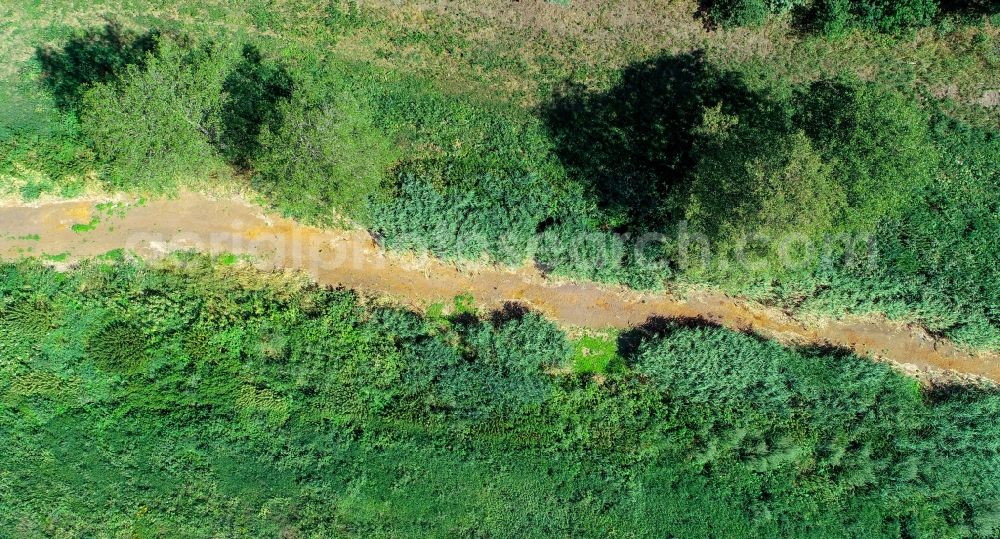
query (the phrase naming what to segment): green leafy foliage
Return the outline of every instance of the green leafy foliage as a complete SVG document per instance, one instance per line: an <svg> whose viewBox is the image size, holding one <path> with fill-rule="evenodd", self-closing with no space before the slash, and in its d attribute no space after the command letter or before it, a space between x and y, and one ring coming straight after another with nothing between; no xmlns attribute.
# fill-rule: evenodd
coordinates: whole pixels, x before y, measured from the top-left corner
<svg viewBox="0 0 1000 539"><path fill-rule="evenodd" d="M732 537L866 535L989 536L997 532L1000 434L990 425L1000 406L996 390L968 388L926 391L886 366L833 350L793 350L738 333L688 322L656 320L618 337L580 341L617 366L599 376L571 371L574 350L561 329L517 304L480 318L465 310L440 321L409 312L359 304L355 295L189 256L169 270L119 263L88 262L64 275L32 262L0 265L0 430L4 435L1 527L29 535L230 535L370 536L487 535L497 537L610 535L622 530L642 536L699 536L720 532Z"/></svg>
<svg viewBox="0 0 1000 539"><path fill-rule="evenodd" d="M824 290L809 301L807 307L833 311L851 305L860 310L877 308L889 313L916 312L924 323L933 330L947 333L961 341L980 346L996 347L1000 340L1000 317L995 306L1000 304L996 235L999 229L996 194L1000 188L997 172L1000 168L1000 139L995 132L940 118L935 122L934 135L941 149L941 179L927 185L898 218L879 227L875 239L879 248L876 264L859 264L838 272L821 271L814 278L819 283L827 283Z"/></svg>
<svg viewBox="0 0 1000 539"><path fill-rule="evenodd" d="M366 226L389 248L425 250L442 257L482 259L516 265L531 261L548 274L659 289L666 283L709 285L754 298L827 313L878 312L919 323L965 342L990 345L998 334L991 281L953 275L967 258L944 246L962 244L968 253L990 252L986 234L967 234L946 221L970 207L988 211L992 182L970 191L976 201L963 202L958 194L934 198L936 180L957 160L971 160L976 147L966 144L940 162L947 139L929 135L926 107L910 95L848 76L785 84L772 65L719 65L703 53L668 55L631 63L601 87L567 83L538 112L491 99L418 73L383 69L378 63L318 54L312 45L282 48L265 39L205 39L193 33L152 30L143 34L112 26L70 36L63 46L39 50L42 81L57 100L65 88L90 96L82 106L82 130L72 117L49 119L50 133L33 142L31 125L11 125L17 134L0 142L0 170L17 175L30 160L47 172L16 183L16 193L33 198L58 189L68 195L80 190L79 177L95 166L116 187L171 189L180 177L188 182L230 175L224 162L237 167L270 204L290 216L317 224L342 224L345 217ZM372 13L348 3L325 8L323 26L338 39L373 27ZM879 249L875 266L850 259L837 237L873 235ZM822 258L804 246L787 257L777 248L745 241L747 237L803 237L820 245ZM692 265L684 235L706 233L720 261ZM920 12L916 4L866 4L878 17ZM917 213L931 220L922 250L895 247L912 242ZM861 3L838 4L847 28L856 24ZM797 2L767 3L772 13L800 9ZM292 21L279 16L264 26L283 33ZM421 33L408 39L441 45Z"/></svg>
<svg viewBox="0 0 1000 539"><path fill-rule="evenodd" d="M898 32L905 29L930 25L938 9L938 0L905 0L897 1L875 0L861 0L856 2L854 9L860 26L886 32Z"/></svg>
<svg viewBox="0 0 1000 539"><path fill-rule="evenodd" d="M707 15L713 22L727 27L744 26L750 27L762 25L772 15L797 10L799 22L804 26L826 36L834 37L842 35L852 28L858 28L874 32L897 34L912 29L931 25L939 11L940 0L822 0L800 1L736 0L715 0L707 7ZM987 12L988 8L970 3L960 9L947 4L943 7L953 10L958 10Z"/></svg>
<svg viewBox="0 0 1000 539"><path fill-rule="evenodd" d="M378 194L387 170L396 159L396 151L386 137L376 129L368 109L348 92L317 101L298 93L280 106L277 113L281 118L281 124L273 130L266 124L260 136L261 151L252 161L257 171L256 184L276 204L294 216L308 220L328 223L336 221L333 215L323 213L335 211L365 222L368 198Z"/></svg>
<svg viewBox="0 0 1000 539"><path fill-rule="evenodd" d="M926 114L900 94L882 89L876 86L846 79L818 81L799 93L798 114L794 122L803 127L834 168L833 174L844 178L849 205L857 212L848 218L852 229L869 229L879 221L897 217L919 191L931 183L938 169L938 153L929 134L930 121Z"/></svg>
<svg viewBox="0 0 1000 539"><path fill-rule="evenodd" d="M227 58L222 48L185 48L171 39L159 38L157 56L148 56L143 68L133 65L127 66L119 84L97 83L84 95L80 129L92 143L98 155L107 162L110 181L118 187L163 190L174 186L177 178L188 176L203 177L218 169L219 159L212 142L221 128L218 115L222 102L222 88Z"/></svg>
<svg viewBox="0 0 1000 539"><path fill-rule="evenodd" d="M142 329L131 323L125 321L115 320L97 331L90 339L87 346L87 353L99 368L111 371L122 371L129 372L141 369L146 359L145 352L147 337Z"/></svg>
<svg viewBox="0 0 1000 539"><path fill-rule="evenodd" d="M405 172L400 176L395 198L386 203L378 204L373 211L373 227L392 248L424 250L446 257L478 258L484 254L510 264L520 264L528 252L539 224L555 214L557 196L551 187L538 177L512 178L491 176L440 189Z"/></svg>
<svg viewBox="0 0 1000 539"><path fill-rule="evenodd" d="M839 37L848 32L852 26L852 0L815 0L810 11L807 24L820 34L830 37Z"/></svg>
<svg viewBox="0 0 1000 539"><path fill-rule="evenodd" d="M223 127L218 144L226 157L241 166L248 166L252 158L260 153L259 137L262 127L267 126L272 130L277 129L281 118L278 108L278 102L291 98L293 83L284 66L265 59L257 48L251 45L244 45L242 58L233 68L223 83L222 90L226 95L221 114Z"/></svg>
<svg viewBox="0 0 1000 539"><path fill-rule="evenodd" d="M709 17L715 22L727 26L757 26L763 24L771 13L771 9L767 0L719 0L712 2L708 12Z"/></svg>
<svg viewBox="0 0 1000 539"><path fill-rule="evenodd" d="M814 238L834 230L858 232L871 231L880 221L897 217L917 193L931 182L937 168L937 151L930 137L928 118L898 94L878 90L872 85L849 80L822 80L798 91L793 103L780 102L753 109L724 114L722 104L706 110L700 127L694 130L698 138L693 149L696 163L691 174L691 198L686 209L686 218L713 238L739 238L749 233L771 235L794 232Z"/></svg>
<svg viewBox="0 0 1000 539"><path fill-rule="evenodd" d="M783 14L807 4L809 0L713 0L708 3L706 14L711 21L725 27L747 26L751 27L761 25L766 22L772 14Z"/></svg>
<svg viewBox="0 0 1000 539"><path fill-rule="evenodd" d="M698 145L697 152L705 157L700 161L692 175L691 198L686 209L686 216L693 226L715 238L741 238L751 234L768 237L794 232L816 237L829 232L840 222L847 205L846 186L834 178L831 166L823 161L807 136L801 132L777 135L762 130L705 126L706 141ZM760 146L748 145L752 140ZM712 121L706 113L706 122ZM757 148L767 148L763 153Z"/></svg>
<svg viewBox="0 0 1000 539"><path fill-rule="evenodd" d="M842 35L852 28L858 28L870 31L898 34L911 29L930 25L939 11L939 0L911 0L895 1L873 0L815 0L803 15L803 23L823 35L834 37Z"/></svg>

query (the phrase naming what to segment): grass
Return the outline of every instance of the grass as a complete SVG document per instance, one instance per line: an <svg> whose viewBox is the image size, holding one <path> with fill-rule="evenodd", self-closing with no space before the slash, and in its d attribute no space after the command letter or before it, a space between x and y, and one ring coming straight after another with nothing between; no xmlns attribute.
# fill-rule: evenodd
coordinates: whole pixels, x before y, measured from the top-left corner
<svg viewBox="0 0 1000 539"><path fill-rule="evenodd" d="M77 223L72 225L71 228L72 232L81 233L88 232L94 230L100 222L100 217L95 216L87 223Z"/></svg>
<svg viewBox="0 0 1000 539"><path fill-rule="evenodd" d="M126 252L123 248L117 248L107 251L107 252L96 257L96 259L109 262L116 262L125 260Z"/></svg>
<svg viewBox="0 0 1000 539"><path fill-rule="evenodd" d="M226 253L218 256L217 260L220 264L224 265L229 266L236 264L241 258L240 256L230 253Z"/></svg>
<svg viewBox="0 0 1000 539"><path fill-rule="evenodd" d="M71 253L66 252L62 252L57 254L52 254L42 253L42 259L46 261L53 262L63 262L67 260L70 254Z"/></svg>
<svg viewBox="0 0 1000 539"><path fill-rule="evenodd" d="M623 367L622 360L618 353L617 337L613 334L606 335L586 335L572 341L573 349L573 354L571 358L573 372L580 374L605 374L619 371Z"/></svg>

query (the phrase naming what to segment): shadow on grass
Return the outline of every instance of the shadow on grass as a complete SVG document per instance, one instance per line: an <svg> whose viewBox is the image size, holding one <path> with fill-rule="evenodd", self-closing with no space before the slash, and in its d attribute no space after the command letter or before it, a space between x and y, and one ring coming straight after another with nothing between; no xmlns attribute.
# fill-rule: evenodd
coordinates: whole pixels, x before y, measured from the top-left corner
<svg viewBox="0 0 1000 539"><path fill-rule="evenodd" d="M60 48L46 47L36 49L35 56L42 69L42 85L52 93L59 108L65 111L79 111L81 100L88 85L96 83L109 82L117 78L128 65L144 65L150 53L155 53L159 32L154 30L139 34L123 29L119 24L109 21L103 28L90 30L71 38Z"/></svg>
<svg viewBox="0 0 1000 539"><path fill-rule="evenodd" d="M260 51L252 45L245 45L242 51L242 57L224 81L223 89L227 97L222 113L222 131L217 145L231 163L238 167L249 168L251 159L260 151L259 134L265 125L275 131L281 123L279 104L290 99L294 87L292 78L284 66L264 59Z"/></svg>
<svg viewBox="0 0 1000 539"><path fill-rule="evenodd" d="M611 224L619 230L636 229L660 229L678 217L686 186L686 177L696 160L692 152L704 109L722 103L726 112L740 112L760 108L761 97L750 91L739 73L720 70L706 61L703 54L697 52L664 56L629 66L622 73L619 82L606 91L595 92L569 82L556 92L541 112L556 146L558 156L573 175L584 182L599 207L605 211Z"/></svg>

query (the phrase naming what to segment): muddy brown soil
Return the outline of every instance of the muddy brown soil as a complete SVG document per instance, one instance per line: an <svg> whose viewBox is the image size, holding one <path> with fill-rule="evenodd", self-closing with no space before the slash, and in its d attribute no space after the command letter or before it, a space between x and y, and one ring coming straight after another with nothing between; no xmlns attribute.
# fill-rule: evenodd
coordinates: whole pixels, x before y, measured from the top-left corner
<svg viewBox="0 0 1000 539"><path fill-rule="evenodd" d="M491 267L461 267L438 260L386 253L363 231L326 230L305 226L270 214L239 199L212 199L190 193L177 198L130 205L126 210L99 209L95 201L71 201L0 207L0 258L39 256L63 265L122 247L151 260L179 250L195 250L212 254L248 255L259 268L303 270L321 284L351 288L370 294L384 295L419 308L434 302L449 302L459 294L472 294L477 305L490 310L511 301L524 303L565 325L597 329L634 327L653 317L692 317L791 344L818 344L848 348L858 354L892 362L924 380L970 381L984 378L1000 383L1000 357L995 353L964 350L948 342L933 338L920 328L892 321L854 318L805 323L777 310L713 292L697 292L681 298L584 283L551 281L530 268L514 270Z"/></svg>

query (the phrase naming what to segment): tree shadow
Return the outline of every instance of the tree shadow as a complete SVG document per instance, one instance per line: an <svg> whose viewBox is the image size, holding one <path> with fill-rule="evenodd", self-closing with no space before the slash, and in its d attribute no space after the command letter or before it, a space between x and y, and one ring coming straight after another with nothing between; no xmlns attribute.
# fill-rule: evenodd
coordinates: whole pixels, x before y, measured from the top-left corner
<svg viewBox="0 0 1000 539"><path fill-rule="evenodd" d="M739 73L717 69L699 52L663 56L627 67L622 73L619 82L605 92L590 92L580 84L568 83L558 90L543 108L542 115L556 146L557 154L569 171L585 184L598 206L605 211L609 223L620 230L631 229L659 230L677 220L684 197L686 176L695 162L692 150L705 108L721 104L725 113L761 110L764 98L749 89Z"/></svg>
<svg viewBox="0 0 1000 539"><path fill-rule="evenodd" d="M491 312L488 317L490 322L496 327L500 327L512 321L520 321L532 311L524 304L512 301L508 301L501 307Z"/></svg>
<svg viewBox="0 0 1000 539"><path fill-rule="evenodd" d="M144 65L148 54L156 51L159 32L154 30L139 34L124 29L115 21L108 21L103 28L90 30L69 40L60 48L47 47L35 49L35 57L42 69L41 83L53 94L57 106L64 111L76 111L80 108L82 97L88 85L113 80L129 65Z"/></svg>
<svg viewBox="0 0 1000 539"><path fill-rule="evenodd" d="M942 0L939 5L938 9L940 14L953 14L969 16L988 16L1000 14L1000 3L995 0Z"/></svg>
<svg viewBox="0 0 1000 539"><path fill-rule="evenodd" d="M264 125L276 130L281 120L278 104L282 101L290 99L294 86L290 75L284 66L264 59L258 49L250 44L243 47L241 59L224 81L223 89L228 96L222 111L222 129L218 143L220 150L232 164L245 168L249 167L251 158L260 150L259 135Z"/></svg>
<svg viewBox="0 0 1000 539"><path fill-rule="evenodd" d="M973 383L968 380L957 379L953 381L938 381L933 383L924 392L924 397L931 403L935 405L943 405L952 404L957 405L981 403L993 399L1000 399L1000 389L988 382L984 381L977 383Z"/></svg>

